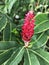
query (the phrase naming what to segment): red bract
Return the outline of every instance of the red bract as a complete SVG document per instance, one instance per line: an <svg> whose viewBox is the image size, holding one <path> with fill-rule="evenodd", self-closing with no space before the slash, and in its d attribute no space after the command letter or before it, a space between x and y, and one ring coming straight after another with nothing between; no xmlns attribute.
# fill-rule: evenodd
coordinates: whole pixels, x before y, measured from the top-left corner
<svg viewBox="0 0 49 65"><path fill-rule="evenodd" d="M34 13L31 11L29 11L26 15L24 20L24 24L22 26L22 33L21 31L22 38L24 42L29 42L34 33L34 24L35 20L33 19L34 17Z"/></svg>

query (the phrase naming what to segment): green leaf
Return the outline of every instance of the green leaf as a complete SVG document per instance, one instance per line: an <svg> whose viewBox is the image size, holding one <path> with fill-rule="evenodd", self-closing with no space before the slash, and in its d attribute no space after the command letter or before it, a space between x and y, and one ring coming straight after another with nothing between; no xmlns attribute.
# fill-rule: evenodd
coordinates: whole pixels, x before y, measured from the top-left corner
<svg viewBox="0 0 49 65"><path fill-rule="evenodd" d="M4 51L4 52L0 54L0 65L4 63L8 58L9 60L9 58L13 52L12 50L8 50Z"/></svg>
<svg viewBox="0 0 49 65"><path fill-rule="evenodd" d="M15 41L16 41L16 37L17 38L15 34L12 33L12 31L15 27L16 29L16 27L13 23L8 20L8 22L4 30L3 31L3 41L12 41L10 40Z"/></svg>
<svg viewBox="0 0 49 65"><path fill-rule="evenodd" d="M49 36L49 30L46 31L47 36Z"/></svg>
<svg viewBox="0 0 49 65"><path fill-rule="evenodd" d="M22 59L24 52L24 47L22 47L19 52L15 57L11 63L8 65L18 65L18 64Z"/></svg>
<svg viewBox="0 0 49 65"><path fill-rule="evenodd" d="M9 61L8 59L5 63L5 65L8 65L13 61L20 50L21 48L20 47L16 49L13 53L9 59Z"/></svg>
<svg viewBox="0 0 49 65"><path fill-rule="evenodd" d="M49 21L45 20L47 21L44 21L36 26L35 27L35 34L40 33L49 29L49 24L48 26L49 22Z"/></svg>
<svg viewBox="0 0 49 65"><path fill-rule="evenodd" d="M10 28L10 24L8 22L4 30L3 31L3 40L5 41L9 41L10 37L10 31L11 33Z"/></svg>
<svg viewBox="0 0 49 65"><path fill-rule="evenodd" d="M37 15L35 17L36 22L35 23L36 26L42 22L48 19L48 13L40 13L38 14L37 12Z"/></svg>
<svg viewBox="0 0 49 65"><path fill-rule="evenodd" d="M5 5L0 5L0 9L2 12L2 10L4 6Z"/></svg>
<svg viewBox="0 0 49 65"><path fill-rule="evenodd" d="M10 40L15 41L16 41L17 35L16 37L17 33L16 35L12 33L13 29L17 28L16 27L16 25L12 23L10 23Z"/></svg>
<svg viewBox="0 0 49 65"><path fill-rule="evenodd" d="M24 55L24 65L40 65L40 64L35 54L31 52L27 49L27 51Z"/></svg>
<svg viewBox="0 0 49 65"><path fill-rule="evenodd" d="M7 8L9 13L10 13L12 8L14 4L17 0L8 0L7 4L8 2Z"/></svg>
<svg viewBox="0 0 49 65"><path fill-rule="evenodd" d="M49 63L48 63L44 60L38 56L37 57L40 63L40 65L49 65Z"/></svg>
<svg viewBox="0 0 49 65"><path fill-rule="evenodd" d="M42 14L38 14L35 18L36 20L35 25L36 25L34 29L35 29L35 34L36 34L40 33L49 29L49 24L48 26L49 23L48 18L48 14L46 13L44 14L43 12Z"/></svg>
<svg viewBox="0 0 49 65"><path fill-rule="evenodd" d="M7 20L5 15L0 15L0 32L5 28L7 24Z"/></svg>
<svg viewBox="0 0 49 65"><path fill-rule="evenodd" d="M30 49L30 51L31 51L40 57L48 63L49 63L49 53L43 50L44 49L40 49L34 50Z"/></svg>
<svg viewBox="0 0 49 65"><path fill-rule="evenodd" d="M6 4L2 12L6 14L7 12L7 6Z"/></svg>
<svg viewBox="0 0 49 65"><path fill-rule="evenodd" d="M19 46L19 44L17 42L13 41L0 41L0 50L6 50L10 48L16 47L17 49Z"/></svg>
<svg viewBox="0 0 49 65"><path fill-rule="evenodd" d="M34 43L33 41L29 43L32 44L32 48L34 49L39 48L45 45L48 40L46 33L44 32L45 33L41 33L39 37L36 39L35 39Z"/></svg>

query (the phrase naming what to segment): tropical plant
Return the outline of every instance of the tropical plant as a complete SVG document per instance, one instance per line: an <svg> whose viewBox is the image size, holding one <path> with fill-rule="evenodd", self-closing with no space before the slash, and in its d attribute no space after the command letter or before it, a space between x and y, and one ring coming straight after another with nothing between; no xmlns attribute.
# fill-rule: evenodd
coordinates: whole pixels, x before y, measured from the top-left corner
<svg viewBox="0 0 49 65"><path fill-rule="evenodd" d="M46 46L47 48L46 44L49 38L49 0L0 0L0 65L49 65L49 52L47 52ZM24 41L22 38L21 31L22 33L22 27L24 23L23 24L24 20L25 14L29 12L30 11L34 11L35 16L34 17L34 21L35 19L34 25L35 25L33 29L34 29L34 33L32 37L33 38L30 38L29 42L27 42L29 41L25 42ZM29 43L27 46L25 45L28 43Z"/></svg>

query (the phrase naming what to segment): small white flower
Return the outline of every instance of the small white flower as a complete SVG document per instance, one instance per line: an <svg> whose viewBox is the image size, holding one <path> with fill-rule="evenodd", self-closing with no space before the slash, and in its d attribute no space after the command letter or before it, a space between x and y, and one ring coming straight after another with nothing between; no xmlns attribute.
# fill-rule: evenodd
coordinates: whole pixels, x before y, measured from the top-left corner
<svg viewBox="0 0 49 65"><path fill-rule="evenodd" d="M16 15L15 18L18 19L19 19L19 15Z"/></svg>

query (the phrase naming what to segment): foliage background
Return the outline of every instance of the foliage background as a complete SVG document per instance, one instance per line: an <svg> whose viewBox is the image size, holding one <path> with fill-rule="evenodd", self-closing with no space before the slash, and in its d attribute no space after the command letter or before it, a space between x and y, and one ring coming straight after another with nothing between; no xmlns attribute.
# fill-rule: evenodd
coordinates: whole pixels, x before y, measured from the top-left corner
<svg viewBox="0 0 49 65"><path fill-rule="evenodd" d="M46 51L49 50L49 44L47 42L49 38L49 0L0 0L0 65L28 65L26 64L31 65L49 65L49 52ZM30 45L29 44L28 48L27 48L22 47L24 46L24 42L22 40L20 32L21 32L21 27L23 23L24 18L25 14L30 10L33 10L36 16L35 17L35 21L36 19L35 26L36 24L34 31L35 29L35 33L31 40Z"/></svg>

